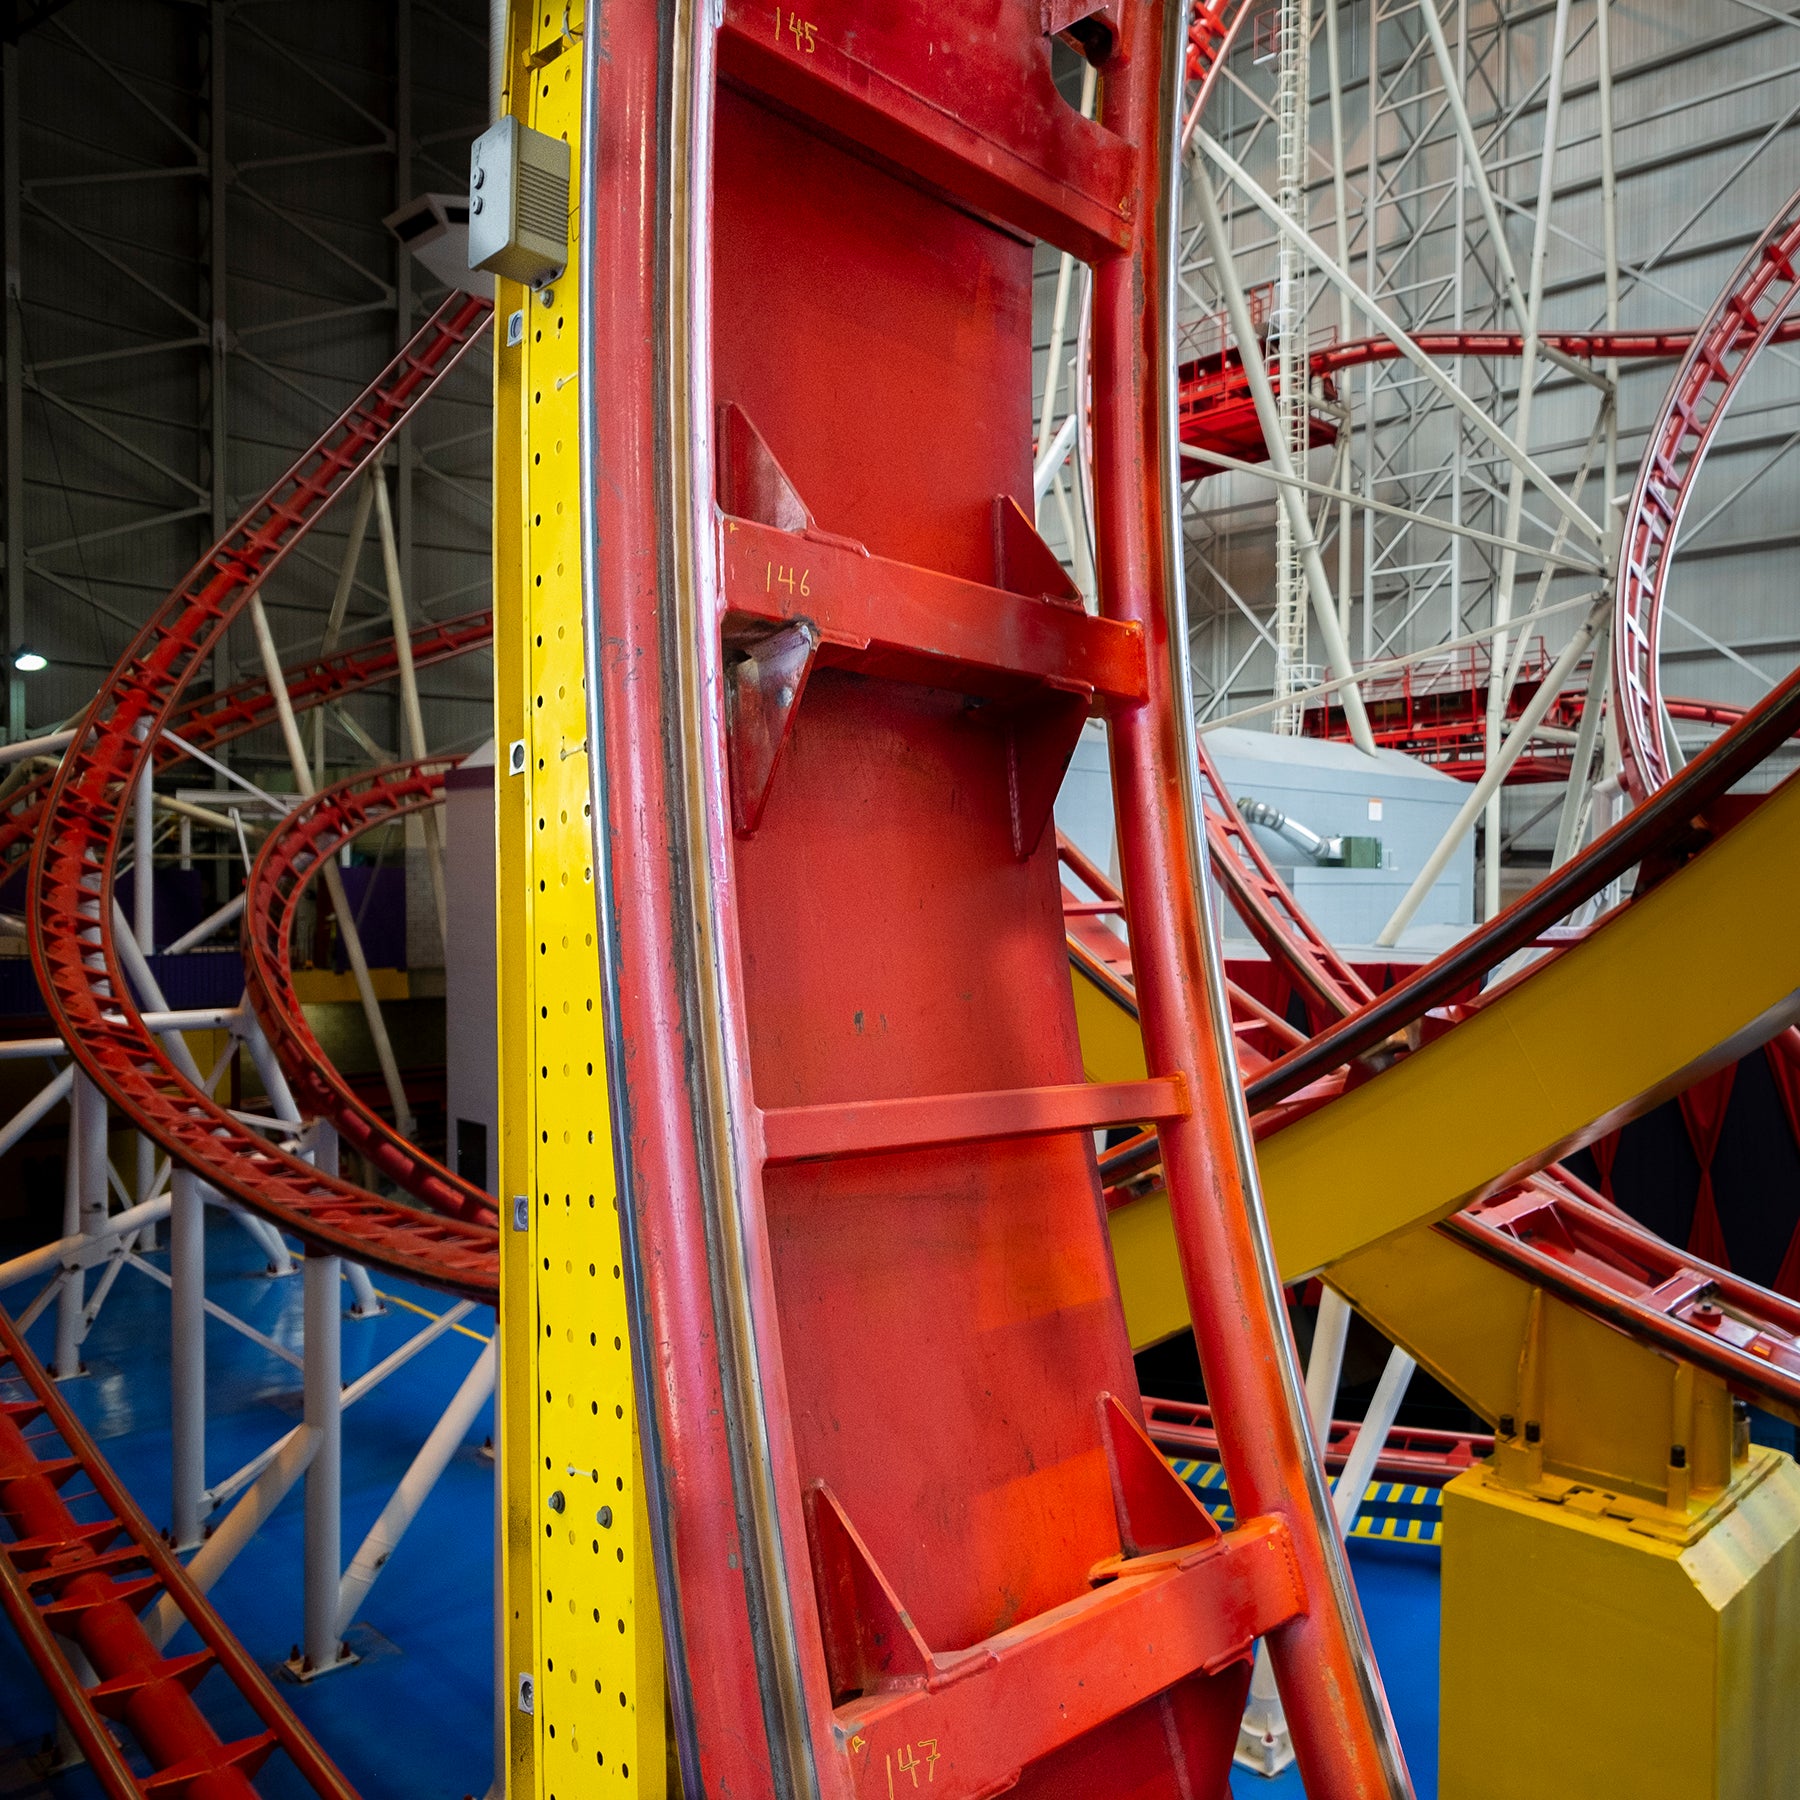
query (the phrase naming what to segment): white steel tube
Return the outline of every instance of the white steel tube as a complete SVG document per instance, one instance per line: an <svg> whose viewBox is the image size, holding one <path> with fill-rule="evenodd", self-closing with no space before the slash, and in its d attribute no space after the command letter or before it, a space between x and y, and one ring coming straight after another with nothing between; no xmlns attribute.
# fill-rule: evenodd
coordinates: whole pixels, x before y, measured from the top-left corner
<svg viewBox="0 0 1800 1800"><path fill-rule="evenodd" d="M380 477L372 471L359 485L344 552L320 648L320 656L328 656L336 649L343 628L356 570L366 536L372 501L372 483ZM317 787L325 786L325 708L321 705L314 714L314 780Z"/></svg>
<svg viewBox="0 0 1800 1800"><path fill-rule="evenodd" d="M114 933L117 950L128 978L139 996L141 1013L168 1014L171 1010L143 952L131 930L127 928L122 912L115 899L113 909ZM196 1085L204 1087L204 1078L184 1038L177 1031L167 1035L165 1047L180 1072Z"/></svg>
<svg viewBox="0 0 1800 1800"><path fill-rule="evenodd" d="M5 1154L59 1104L69 1096L74 1078L74 1066L72 1062L57 1074L0 1129L0 1157Z"/></svg>
<svg viewBox="0 0 1800 1800"><path fill-rule="evenodd" d="M200 1545L205 1484L205 1207L198 1178L188 1169L177 1167L172 1173L169 1244L171 1287L171 1524L175 1549L188 1550Z"/></svg>
<svg viewBox="0 0 1800 1800"><path fill-rule="evenodd" d="M1569 0L1557 0L1553 29L1529 284L1522 321L1523 343L1514 431L1521 449L1529 451L1539 345L1544 282L1568 32ZM1493 919L1501 908L1502 806L1499 785L1493 787L1486 810L1486 849L1483 868L1483 919ZM1490 656L1484 755L1490 764L1498 754L1507 701L1507 683L1500 677L1507 664L1507 637L1499 630ZM1509 621L1517 572L1517 551L1503 550L1494 597L1494 624L1499 628ZM1510 475L1502 535L1516 540L1521 524L1524 490L1524 468L1515 462Z"/></svg>
<svg viewBox="0 0 1800 1800"><path fill-rule="evenodd" d="M489 1340L356 1553L340 1585L334 1632L339 1639L349 1627L358 1609L494 1390L496 1359L495 1343Z"/></svg>
<svg viewBox="0 0 1800 1800"><path fill-rule="evenodd" d="M0 1291L48 1274L78 1258L83 1264L100 1259L118 1239L168 1217L171 1197L165 1194L108 1218L106 1229L96 1237L89 1237L78 1230L0 1264Z"/></svg>
<svg viewBox="0 0 1800 1800"><path fill-rule="evenodd" d="M1307 1405L1321 1453L1327 1445L1340 1379L1352 1308L1336 1290L1323 1285L1306 1372Z"/></svg>
<svg viewBox="0 0 1800 1800"><path fill-rule="evenodd" d="M338 922L376 1054L402 1136L411 1137L414 1125L353 914L348 902L336 858L327 858L321 871ZM269 682L298 792L309 796L314 792L311 769L301 739L279 659L259 593L251 595L251 619L266 677ZM404 652L410 661L409 641Z"/></svg>
<svg viewBox="0 0 1800 1800"><path fill-rule="evenodd" d="M302 1123L302 1116L287 1081L253 1007L246 1002L241 1013L240 1034L256 1068L275 1118L296 1124Z"/></svg>
<svg viewBox="0 0 1800 1800"><path fill-rule="evenodd" d="M190 951L241 916L245 907L245 896L241 893L217 909L189 931L168 945L165 953L174 954ZM181 822L185 828L188 823L185 819Z"/></svg>
<svg viewBox="0 0 1800 1800"><path fill-rule="evenodd" d="M1369 1408L1334 1489L1333 1506L1340 1530L1347 1535L1358 1515L1379 1456L1394 1423L1417 1363L1397 1346L1391 1352Z"/></svg>
<svg viewBox="0 0 1800 1800"><path fill-rule="evenodd" d="M1314 267L1339 290L1431 385L1510 461L1518 464L1557 510L1568 516L1576 527L1598 542L1602 529L1523 448L1471 400L1390 315L1295 222L1284 215L1274 201L1208 132L1197 131L1194 138L1208 156L1272 223L1277 231L1292 238L1309 256Z"/></svg>
<svg viewBox="0 0 1800 1800"><path fill-rule="evenodd" d="M309 1467L318 1451L319 1434L302 1425L292 1432L252 1486L221 1523L187 1567L188 1575L202 1594L207 1592ZM145 1619L145 1630L158 1650L165 1647L183 1621L181 1612L166 1595Z"/></svg>
<svg viewBox="0 0 1800 1800"><path fill-rule="evenodd" d="M377 468L373 481L375 508L386 579L404 721L408 743L408 754L417 761L428 755L415 666L412 658L409 627L396 538L384 473ZM428 866L440 932L440 942L448 951L447 901L437 809L431 808L421 814Z"/></svg>
<svg viewBox="0 0 1800 1800"><path fill-rule="evenodd" d="M74 741L76 733L72 728L6 745L0 747L0 767L39 757L58 757Z"/></svg>
<svg viewBox="0 0 1800 1800"><path fill-rule="evenodd" d="M155 949L154 909L154 871L153 848L155 835L153 761L148 761L134 791L133 935L139 948L147 955Z"/></svg>
<svg viewBox="0 0 1800 1800"><path fill-rule="evenodd" d="M316 1673L334 1668L338 1660L337 1605L341 1573L341 1334L340 1265L338 1257L307 1254L303 1268L304 1350L303 1421L318 1443L306 1476L302 1651L303 1669Z"/></svg>
<svg viewBox="0 0 1800 1800"><path fill-rule="evenodd" d="M1442 872L1462 838L1520 757L1571 673L1607 617L1612 603L1610 593L1594 605L1533 695L1496 756L1490 756L1485 770L1375 942L1387 948L1395 943Z"/></svg>
<svg viewBox="0 0 1800 1800"><path fill-rule="evenodd" d="M1357 747L1373 756L1375 746L1322 559L1303 503L1291 480L1297 473L1289 457L1266 368L1208 174L1197 160L1192 167L1192 182L1241 359L1273 468L1280 479L1278 490L1307 579L1314 609L1335 677L1346 683L1342 691L1347 722Z"/></svg>
<svg viewBox="0 0 1800 1800"><path fill-rule="evenodd" d="M79 1268L64 1272L58 1300L54 1370L57 1380L73 1379L81 1374L80 1349L85 1279ZM81 1195L80 1113L82 1089L88 1085L71 1064L68 1098L69 1119L65 1155L65 1182L63 1220L63 1242L80 1239L82 1232Z"/></svg>

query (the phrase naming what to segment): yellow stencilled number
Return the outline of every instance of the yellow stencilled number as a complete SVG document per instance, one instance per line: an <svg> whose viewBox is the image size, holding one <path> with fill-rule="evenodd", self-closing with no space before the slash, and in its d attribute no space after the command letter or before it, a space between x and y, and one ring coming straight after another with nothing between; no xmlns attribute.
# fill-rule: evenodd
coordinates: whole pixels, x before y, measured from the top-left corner
<svg viewBox="0 0 1800 1800"><path fill-rule="evenodd" d="M796 49L810 55L815 52L817 28L815 24L802 18L791 10L785 12L778 6L775 10L777 41L781 40L784 30L793 38Z"/></svg>
<svg viewBox="0 0 1800 1800"><path fill-rule="evenodd" d="M939 1759L937 1739L922 1739L905 1745L885 1756L889 1799L905 1789L905 1783L896 1784L896 1775L907 1777L914 1790L921 1786L920 1773L923 1769L925 1783L930 1784L934 1780L936 1763Z"/></svg>
<svg viewBox="0 0 1800 1800"><path fill-rule="evenodd" d="M810 568L797 570L792 566L777 564L771 561L766 563L765 574L765 591L772 593L778 588L803 597L810 597L809 576Z"/></svg>

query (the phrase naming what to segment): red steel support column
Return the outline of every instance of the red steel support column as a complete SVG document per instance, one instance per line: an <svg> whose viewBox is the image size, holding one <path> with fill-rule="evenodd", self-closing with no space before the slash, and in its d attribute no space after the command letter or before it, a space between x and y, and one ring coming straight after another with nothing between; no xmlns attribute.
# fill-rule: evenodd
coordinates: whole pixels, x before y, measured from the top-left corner
<svg viewBox="0 0 1800 1800"><path fill-rule="evenodd" d="M1317 1800L1407 1795L1411 1789L1308 1432L1299 1375L1259 1199L1241 1094L1229 1086L1228 1009L1217 945L1205 916L1205 848L1198 842L1181 577L1172 358L1166 337L1173 310L1176 90L1159 95L1158 45L1130 42L1106 69L1104 123L1129 140L1160 147L1165 171L1155 215L1140 216L1134 252L1099 263L1095 278L1095 408L1100 584L1106 616L1142 626L1148 649L1149 700L1114 714L1111 740L1122 865L1146 1055L1151 1075L1183 1074L1189 1084L1190 1114L1161 1127L1176 1233L1200 1357L1217 1415L1222 1457L1240 1515L1273 1514L1289 1520L1308 1610L1270 1634L1270 1646L1307 1790ZM1170 8L1163 66L1177 79L1182 8Z"/></svg>

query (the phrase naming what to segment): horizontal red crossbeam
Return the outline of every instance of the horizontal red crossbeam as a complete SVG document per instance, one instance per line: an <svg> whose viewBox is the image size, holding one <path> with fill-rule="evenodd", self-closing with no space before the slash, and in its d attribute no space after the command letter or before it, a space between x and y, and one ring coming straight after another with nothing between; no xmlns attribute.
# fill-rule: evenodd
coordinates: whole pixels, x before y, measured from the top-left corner
<svg viewBox="0 0 1800 1800"><path fill-rule="evenodd" d="M776 626L808 621L820 632L820 663L960 691L999 695L1035 683L1125 701L1140 701L1147 690L1143 648L1138 627L1090 616L1080 610L870 555L859 547L818 534L787 532L741 518L724 518L719 531L727 630L749 624Z"/></svg>
<svg viewBox="0 0 1800 1800"><path fill-rule="evenodd" d="M1186 1116L1188 1109L1185 1082L1178 1076L1123 1083L1087 1083L765 1110L761 1113L765 1162L776 1165L843 1156L876 1154L1064 1132Z"/></svg>
<svg viewBox="0 0 1800 1800"><path fill-rule="evenodd" d="M919 1766L921 1794L940 1784L961 1795L997 1795L1013 1784L1022 1768L1197 1672L1215 1673L1248 1657L1255 1639L1305 1607L1284 1524L1259 1516L1179 1559L1121 1578L960 1654L935 1657L936 1669L924 1685L855 1701L836 1709L836 1737L845 1748L855 1794L870 1800L911 1792L910 1768Z"/></svg>

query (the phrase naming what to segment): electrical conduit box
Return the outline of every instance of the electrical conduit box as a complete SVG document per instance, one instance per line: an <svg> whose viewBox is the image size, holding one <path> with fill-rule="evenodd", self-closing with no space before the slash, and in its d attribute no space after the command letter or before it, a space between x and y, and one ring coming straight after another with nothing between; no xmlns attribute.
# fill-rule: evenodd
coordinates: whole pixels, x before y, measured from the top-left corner
<svg viewBox="0 0 1800 1800"><path fill-rule="evenodd" d="M517 119L507 116L474 141L471 151L468 251L469 265L537 289L560 275L566 263L570 205L570 150L567 141L528 128Z"/></svg>

